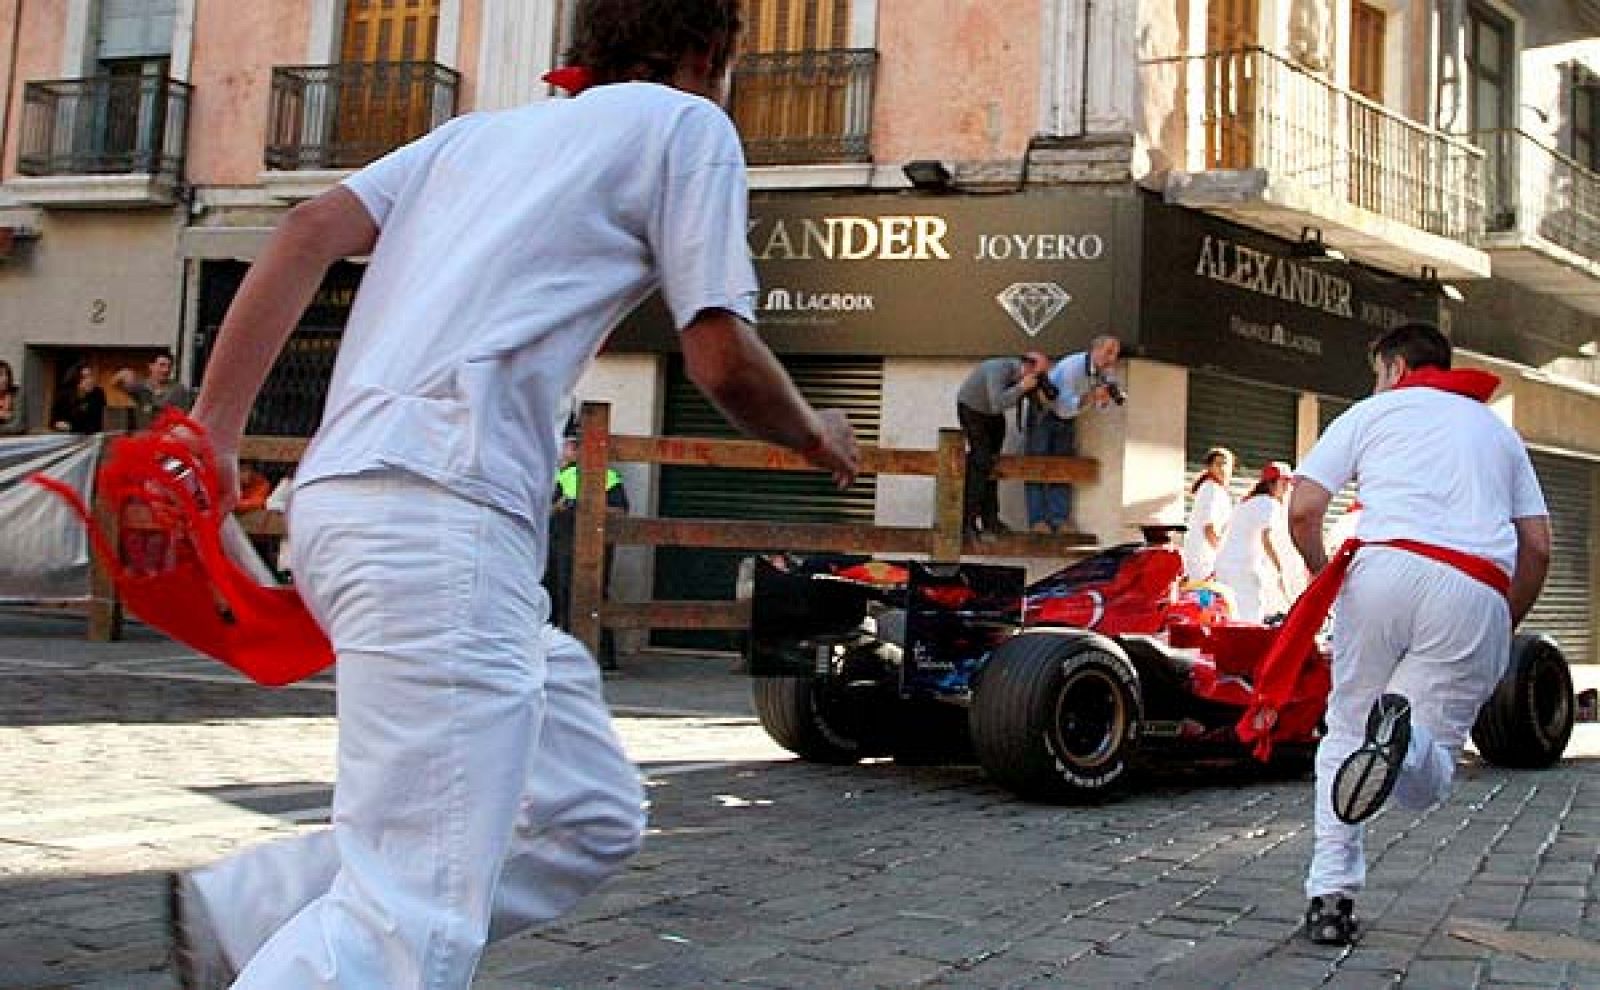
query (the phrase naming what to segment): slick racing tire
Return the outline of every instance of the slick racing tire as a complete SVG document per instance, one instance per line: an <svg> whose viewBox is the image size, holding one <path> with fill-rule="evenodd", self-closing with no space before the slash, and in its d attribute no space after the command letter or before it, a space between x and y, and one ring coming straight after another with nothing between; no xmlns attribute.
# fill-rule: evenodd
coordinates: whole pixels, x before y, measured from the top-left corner
<svg viewBox="0 0 1600 990"><path fill-rule="evenodd" d="M1472 731L1472 739L1482 758L1496 766L1518 769L1546 769L1560 760L1571 736L1575 719L1574 689L1568 665L1555 640L1543 635L1516 635L1513 640L1510 662L1496 689L1480 711Z"/></svg>
<svg viewBox="0 0 1600 990"><path fill-rule="evenodd" d="M807 676L765 676L753 678L753 700L761 724L778 745L808 761L835 765L850 764L870 756L882 755L883 748L869 740L860 703L837 689L831 690L824 680Z"/></svg>
<svg viewBox="0 0 1600 990"><path fill-rule="evenodd" d="M991 779L1026 799L1062 803L1092 802L1113 792L1126 780L1143 721L1138 673L1121 648L1105 637L1077 630L1037 629L1018 634L996 649L983 669L970 712L971 735L978 760Z"/></svg>

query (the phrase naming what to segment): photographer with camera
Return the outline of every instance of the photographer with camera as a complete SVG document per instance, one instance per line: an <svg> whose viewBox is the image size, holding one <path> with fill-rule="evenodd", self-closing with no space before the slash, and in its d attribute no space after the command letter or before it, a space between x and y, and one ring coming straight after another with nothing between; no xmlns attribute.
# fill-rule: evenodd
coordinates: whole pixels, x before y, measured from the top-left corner
<svg viewBox="0 0 1600 990"><path fill-rule="evenodd" d="M967 443L964 503L964 536L990 536L1009 530L998 517L998 486L991 474L1006 437L1005 413L1042 386L1049 387L1050 359L1042 352L1030 351L1019 356L990 358L980 363L963 382L956 393L958 420Z"/></svg>
<svg viewBox="0 0 1600 990"><path fill-rule="evenodd" d="M1111 404L1122 405L1127 399L1121 384L1109 374L1120 356L1120 340L1111 334L1093 337L1087 350L1067 355L1055 362L1035 392L1030 397L1024 414L1025 452L1030 455L1076 456L1076 418L1086 407L1103 408ZM1072 530L1072 487L1060 483L1026 482L1025 489L1030 529L1042 533L1066 533Z"/></svg>

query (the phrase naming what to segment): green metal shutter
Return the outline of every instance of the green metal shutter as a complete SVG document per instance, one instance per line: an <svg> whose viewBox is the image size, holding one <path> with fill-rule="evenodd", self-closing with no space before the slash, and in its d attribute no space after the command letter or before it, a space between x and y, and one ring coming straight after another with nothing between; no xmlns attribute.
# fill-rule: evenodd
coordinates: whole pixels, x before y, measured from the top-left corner
<svg viewBox="0 0 1600 990"><path fill-rule="evenodd" d="M1548 633L1557 639L1570 662L1593 662L1591 562L1591 537L1595 466L1584 461L1536 452L1531 457L1550 511L1554 540L1550 569L1543 591L1523 628Z"/></svg>
<svg viewBox="0 0 1600 990"><path fill-rule="evenodd" d="M1298 395L1292 391L1201 372L1191 372L1189 378L1186 437L1186 505L1193 498L1188 495L1188 485L1204 468L1204 456L1210 448L1220 446L1232 449L1236 458L1236 473L1232 488L1236 496L1244 496L1255 483L1262 467L1271 460L1294 461L1297 439Z"/></svg>
<svg viewBox="0 0 1600 990"><path fill-rule="evenodd" d="M670 467L662 468L659 513L664 517L746 519L791 522L873 522L875 510L875 479L863 476L848 491L837 491L829 478L819 473L803 473ZM789 357L783 361L800 392L816 407L844 409L862 443L878 442L882 389L882 360L877 358ZM739 436L686 377L680 359L669 365L663 433L672 436L725 437Z"/></svg>
<svg viewBox="0 0 1600 990"><path fill-rule="evenodd" d="M875 514L875 478L863 477L842 493L821 473L768 472L667 466L661 469L658 510L662 517L745 519L785 522L873 522ZM862 443L878 443L881 419L882 358L785 356L782 361L802 394L816 407L844 409ZM660 546L655 555L654 597L663 600L720 600L732 598L738 563L749 551ZM675 358L668 366L663 434L674 436L733 437L739 435L704 398L686 377L681 360ZM723 649L736 647L736 637L728 633L656 631L651 638L656 645Z"/></svg>

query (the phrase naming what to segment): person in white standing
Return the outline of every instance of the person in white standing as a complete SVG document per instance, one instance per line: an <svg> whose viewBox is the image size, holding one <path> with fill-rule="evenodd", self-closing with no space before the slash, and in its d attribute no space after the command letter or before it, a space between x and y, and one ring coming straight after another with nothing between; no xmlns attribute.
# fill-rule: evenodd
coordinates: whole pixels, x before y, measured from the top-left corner
<svg viewBox="0 0 1600 990"><path fill-rule="evenodd" d="M594 84L575 97L457 119L348 178L341 186L291 211L253 266L227 316L193 416L207 430L232 490L241 428L260 385L332 260L371 255L340 351L320 429L297 472L290 527L298 586L337 650L338 751L331 830L256 848L177 879L171 889L180 975L188 987L233 985L244 990L465 990L486 942L558 916L639 848L644 820L638 775L617 744L593 660L573 639L550 628L541 577L562 415L574 384L617 322L658 286L674 318L689 377L744 432L797 450L844 485L857 471L856 442L841 411L813 411L751 327L757 286L746 241L747 185L740 140L719 102L740 23L737 0L583 0L568 60L586 70Z"/></svg>
<svg viewBox="0 0 1600 990"><path fill-rule="evenodd" d="M1214 570L1215 578L1230 589L1237 621L1256 622L1287 607L1287 592L1284 586L1284 568L1272 535L1274 527L1282 524L1277 519L1285 513L1284 500L1291 482L1292 470L1283 462L1273 461L1264 467L1255 486L1231 515L1228 527L1217 553Z"/></svg>
<svg viewBox="0 0 1600 990"><path fill-rule="evenodd" d="M1333 687L1316 759L1314 850L1306 881L1308 937L1319 943L1348 944L1360 935L1353 901L1366 884L1362 823L1393 797L1406 807L1422 808L1448 795L1458 755L1479 711L1507 667L1512 631L1530 610L1545 580L1552 538L1546 505L1526 449L1518 436L1486 404L1499 382L1487 372L1452 368L1452 345L1432 326L1411 323L1388 332L1373 345L1376 393L1337 418L1301 465L1289 512L1292 536L1319 588L1343 581L1333 608ZM1363 505L1354 540L1330 562L1324 548L1323 521L1333 493L1357 481Z"/></svg>
<svg viewBox="0 0 1600 990"><path fill-rule="evenodd" d="M1213 576L1217 554L1234 508L1233 496L1229 490L1236 458L1228 448L1214 447L1206 453L1203 470L1191 487L1193 502L1186 524L1182 552L1186 578L1192 581L1205 581Z"/></svg>

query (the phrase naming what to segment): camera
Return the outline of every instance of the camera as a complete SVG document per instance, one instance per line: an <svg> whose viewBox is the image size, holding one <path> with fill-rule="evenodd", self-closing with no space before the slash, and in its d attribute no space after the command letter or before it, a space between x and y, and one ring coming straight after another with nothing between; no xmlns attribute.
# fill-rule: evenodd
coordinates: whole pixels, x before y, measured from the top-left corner
<svg viewBox="0 0 1600 990"><path fill-rule="evenodd" d="M1059 388L1050 380L1048 376L1041 376L1036 387L1036 391L1047 401L1055 401L1059 395Z"/></svg>
<svg viewBox="0 0 1600 990"><path fill-rule="evenodd" d="M1107 379L1103 383L1112 402L1119 406L1124 405L1127 399L1127 395L1125 391L1119 383L1113 380Z"/></svg>

